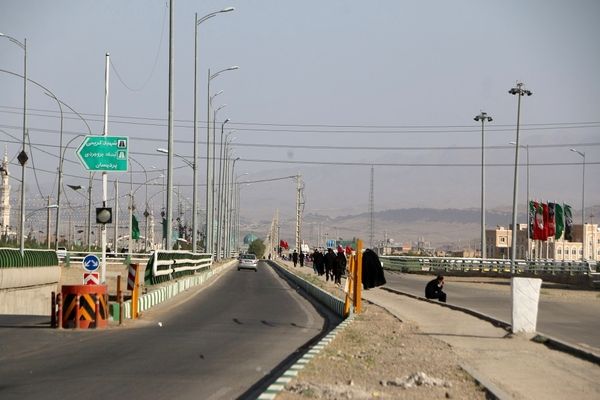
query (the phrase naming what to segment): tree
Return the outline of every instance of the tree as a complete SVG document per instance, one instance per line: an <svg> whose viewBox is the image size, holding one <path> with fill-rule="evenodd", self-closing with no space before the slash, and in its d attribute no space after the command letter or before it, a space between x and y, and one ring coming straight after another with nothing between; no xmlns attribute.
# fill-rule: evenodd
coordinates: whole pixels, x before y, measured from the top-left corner
<svg viewBox="0 0 600 400"><path fill-rule="evenodd" d="M248 250L248 253L254 254L259 258L263 258L264 256L265 251L266 247L262 240L260 239L255 239L254 241L250 243Z"/></svg>

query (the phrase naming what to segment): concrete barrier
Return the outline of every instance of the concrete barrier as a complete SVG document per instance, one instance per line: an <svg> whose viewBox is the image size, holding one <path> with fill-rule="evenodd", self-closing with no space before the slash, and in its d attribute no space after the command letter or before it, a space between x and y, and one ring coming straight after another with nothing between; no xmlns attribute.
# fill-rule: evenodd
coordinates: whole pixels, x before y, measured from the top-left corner
<svg viewBox="0 0 600 400"><path fill-rule="evenodd" d="M0 268L0 314L27 315L45 315L50 316L51 293L57 290L61 272L60 267L56 266L49 267L23 268Z"/></svg>

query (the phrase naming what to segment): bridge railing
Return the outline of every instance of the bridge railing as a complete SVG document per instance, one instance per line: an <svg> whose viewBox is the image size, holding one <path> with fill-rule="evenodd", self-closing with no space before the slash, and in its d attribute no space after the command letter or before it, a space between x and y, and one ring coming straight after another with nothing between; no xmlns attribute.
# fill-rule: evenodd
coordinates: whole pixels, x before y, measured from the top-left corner
<svg viewBox="0 0 600 400"><path fill-rule="evenodd" d="M405 272L434 271L484 272L511 273L511 260L501 259L459 258L444 257L412 256L382 256L380 257L386 269ZM579 274L590 275L598 273L596 261L571 261L549 260L515 260L515 274L568 274L572 275Z"/></svg>

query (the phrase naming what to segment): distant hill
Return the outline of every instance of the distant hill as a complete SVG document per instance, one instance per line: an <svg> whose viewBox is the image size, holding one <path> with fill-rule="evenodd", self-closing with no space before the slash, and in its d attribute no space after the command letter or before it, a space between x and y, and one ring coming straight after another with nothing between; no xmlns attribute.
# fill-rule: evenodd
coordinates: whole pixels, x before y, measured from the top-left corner
<svg viewBox="0 0 600 400"><path fill-rule="evenodd" d="M437 247L446 245L457 247L479 247L480 235L480 209L459 209L409 208L378 211L374 212L375 242L379 242L385 238L393 238L396 243L415 242L421 239L428 242ZM370 230L370 213L363 213L332 218L328 216L312 213L306 213L303 219L303 239L311 245L315 245L319 231L322 243L325 237L330 238L340 237L347 240L357 236L368 243ZM512 221L512 211L508 209L494 209L486 211L486 225L488 230L498 226L508 228ZM280 237L292 244L294 240L295 219L280 220ZM258 235L263 237L269 228L271 222L265 223L248 225L255 232L265 232ZM587 215L589 210L599 216L596 222L600 219L600 206L586 208ZM518 218L519 222L526 222L526 213L521 209ZM580 214L573 217L577 224L580 218Z"/></svg>

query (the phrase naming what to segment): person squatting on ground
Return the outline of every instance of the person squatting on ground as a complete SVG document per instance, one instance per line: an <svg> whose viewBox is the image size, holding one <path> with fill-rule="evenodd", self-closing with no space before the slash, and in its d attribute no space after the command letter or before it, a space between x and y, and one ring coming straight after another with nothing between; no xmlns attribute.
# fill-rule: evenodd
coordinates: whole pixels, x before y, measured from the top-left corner
<svg viewBox="0 0 600 400"><path fill-rule="evenodd" d="M298 262L298 254L296 250L294 250L292 256L293 266L296 267Z"/></svg>
<svg viewBox="0 0 600 400"><path fill-rule="evenodd" d="M341 284L341 278L344 273L346 269L346 263L347 263L345 254L343 248L339 247L338 252L336 258L336 262L334 270L334 283L339 284Z"/></svg>
<svg viewBox="0 0 600 400"><path fill-rule="evenodd" d="M326 253L324 257L325 270L326 280L327 281L331 278L333 281L333 275L336 264L336 256L332 249L333 248L328 248Z"/></svg>
<svg viewBox="0 0 600 400"><path fill-rule="evenodd" d="M446 302L447 297L446 293L442 291L444 284L444 278L442 275L438 275L436 278L427 283L425 290L425 297L428 299L437 299L441 302Z"/></svg>

